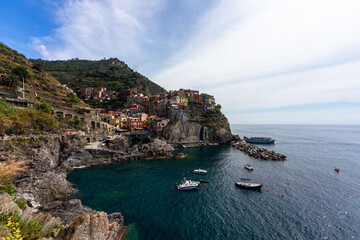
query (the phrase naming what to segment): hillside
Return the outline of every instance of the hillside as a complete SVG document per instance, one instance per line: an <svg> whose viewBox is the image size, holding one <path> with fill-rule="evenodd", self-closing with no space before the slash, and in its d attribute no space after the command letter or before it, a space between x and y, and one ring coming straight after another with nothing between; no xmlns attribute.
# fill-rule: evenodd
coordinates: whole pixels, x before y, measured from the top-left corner
<svg viewBox="0 0 360 240"><path fill-rule="evenodd" d="M63 84L65 84L76 91L82 87L105 87L109 90L116 91L118 92L123 90L136 88L140 92L146 95L153 95L161 92L165 92L167 91L144 76L134 71L123 62L116 58L111 58L95 61L74 59L63 61L59 60L53 61L48 61L39 59L31 61L42 66L43 70L52 75Z"/></svg>
<svg viewBox="0 0 360 240"><path fill-rule="evenodd" d="M55 106L59 106L67 108L71 108L74 104L77 105L86 106L85 103L74 95L69 93L55 78L43 71L39 65L28 60L25 56L10 48L4 44L0 43L0 92L22 97L22 89L23 85L22 81L24 78L25 92L25 98L36 102L41 101L47 102Z"/></svg>

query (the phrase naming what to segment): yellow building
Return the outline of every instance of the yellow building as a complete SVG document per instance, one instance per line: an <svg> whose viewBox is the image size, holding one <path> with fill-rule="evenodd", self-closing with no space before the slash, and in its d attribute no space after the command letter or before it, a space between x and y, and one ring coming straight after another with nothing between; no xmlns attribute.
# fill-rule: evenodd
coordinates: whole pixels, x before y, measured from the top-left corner
<svg viewBox="0 0 360 240"><path fill-rule="evenodd" d="M122 129L126 129L127 127L127 120L128 116L124 114L121 114L120 117L120 122L119 120L120 128Z"/></svg>

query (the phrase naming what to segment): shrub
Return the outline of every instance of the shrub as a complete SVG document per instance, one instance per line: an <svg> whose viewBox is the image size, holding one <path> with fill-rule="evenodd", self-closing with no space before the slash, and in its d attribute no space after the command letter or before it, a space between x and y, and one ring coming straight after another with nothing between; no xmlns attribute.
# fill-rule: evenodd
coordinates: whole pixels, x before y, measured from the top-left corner
<svg viewBox="0 0 360 240"><path fill-rule="evenodd" d="M21 199L13 199L13 201L17 204L20 209L25 210L27 207L27 202L25 200Z"/></svg>
<svg viewBox="0 0 360 240"><path fill-rule="evenodd" d="M90 113L90 110L85 108L77 108L76 111L78 114Z"/></svg>
<svg viewBox="0 0 360 240"><path fill-rule="evenodd" d="M9 161L0 162L0 185L2 185L6 182L8 182L11 178L25 170L25 163L23 162L12 160L7 160Z"/></svg>
<svg viewBox="0 0 360 240"><path fill-rule="evenodd" d="M0 186L0 190L2 190L9 194L11 196L13 196L17 191L16 189L10 180L10 178L7 178Z"/></svg>
<svg viewBox="0 0 360 240"><path fill-rule="evenodd" d="M63 227L60 225L53 225L49 227L46 227L46 223L40 219L34 219L28 220L22 219L19 215L17 211L12 211L8 212L0 211L0 231L1 229L0 236L4 239L22 239L31 240L40 239L43 237L50 237L54 228L60 228L62 231Z"/></svg>
<svg viewBox="0 0 360 240"><path fill-rule="evenodd" d="M21 78L26 78L30 77L30 75L26 68L22 67L16 67L14 68L13 68L11 72Z"/></svg>
<svg viewBox="0 0 360 240"><path fill-rule="evenodd" d="M50 114L54 114L53 113L51 105L45 102L39 102L41 103L36 103L35 106L36 109L42 112Z"/></svg>
<svg viewBox="0 0 360 240"><path fill-rule="evenodd" d="M69 102L72 103L74 103L75 104L80 102L80 99L75 95L71 93L67 94L68 99L69 97Z"/></svg>

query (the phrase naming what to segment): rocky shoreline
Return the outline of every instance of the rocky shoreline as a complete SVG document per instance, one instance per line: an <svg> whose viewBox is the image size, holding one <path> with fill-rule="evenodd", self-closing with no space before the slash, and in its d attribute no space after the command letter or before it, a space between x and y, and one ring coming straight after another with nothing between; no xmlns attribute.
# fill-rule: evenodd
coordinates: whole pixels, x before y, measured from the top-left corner
<svg viewBox="0 0 360 240"><path fill-rule="evenodd" d="M128 161L142 159L165 159L173 157L174 146L179 147L197 147L207 145L217 145L221 143L226 143L252 157L267 160L286 161L286 156L247 143L236 136L229 137L227 133L226 137L221 138L217 141L202 140L194 141L167 141L156 138L146 143L140 143L133 146L126 146L118 139L108 142L106 149L85 149L85 138L77 135L49 136L36 138L16 139L5 141L0 141L0 161L11 159L25 162L27 170L20 174L14 181L17 191L14 197L25 200L28 206L26 211L19 210L7 193L0 191L0 209L5 206L13 206L9 209L16 210L28 219L41 217L52 223L63 225L63 229L53 233L51 239L69 239L73 240L88 239L120 239L125 236L125 229L123 216L119 213L106 214L105 212L99 212L82 205L81 201L77 199L67 200L75 192L71 183L66 180L67 173L74 169L87 167L94 165L120 161ZM179 154L176 158L186 158L187 154Z"/></svg>
<svg viewBox="0 0 360 240"><path fill-rule="evenodd" d="M231 146L241 151L245 154L251 157L264 160L280 161L284 161L286 160L286 156L279 153L275 153L274 151L270 151L264 148L262 148L253 144L247 143L246 141L239 139L239 140L230 142L230 146Z"/></svg>
<svg viewBox="0 0 360 240"><path fill-rule="evenodd" d="M171 151L175 151L173 147L169 145L164 141L158 139L154 139L149 143L131 147L123 151L114 149L110 150L97 150L84 148L84 139L76 135L65 135L61 136L43 137L38 138L18 139L0 142L0 162L9 159L26 162L27 170L20 174L14 181L17 191L13 197L25 200L28 206L25 215L27 219L35 219L41 216L45 216L50 222L54 222L63 226L63 230L52 234L52 239L69 239L73 240L88 239L119 239L125 235L125 229L123 216L119 213L106 214L105 212L98 212L82 205L80 200L76 199L68 200L74 191L71 183L66 180L66 174L74 169L118 161L124 161L140 159L163 158L167 158L172 157ZM14 203L11 197L6 193L0 190L0 198L5 201L0 201L0 210L5 206L13 206L8 210L17 210L21 216L22 212Z"/></svg>

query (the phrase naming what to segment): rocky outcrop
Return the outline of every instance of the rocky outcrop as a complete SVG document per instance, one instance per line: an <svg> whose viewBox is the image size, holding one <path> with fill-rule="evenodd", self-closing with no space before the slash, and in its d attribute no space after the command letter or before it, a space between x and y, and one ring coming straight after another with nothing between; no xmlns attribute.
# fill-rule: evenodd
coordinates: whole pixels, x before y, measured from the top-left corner
<svg viewBox="0 0 360 240"><path fill-rule="evenodd" d="M71 135L66 136L58 136L23 139L16 139L9 141L0 141L0 160L11 159L25 162L27 166L27 170L18 176L14 181L17 191L14 197L26 200L30 210L29 217L37 216L40 214L58 219L59 223L65 225L64 231L55 239L118 239L122 232L123 228L123 218L120 213L112 214L108 215L103 212L97 212L89 208L82 205L80 200L74 200L66 201L70 197L74 190L71 185L66 179L67 172L77 167L103 163L103 159L99 158L93 157L91 153L83 148L83 140L79 136Z"/></svg>
<svg viewBox="0 0 360 240"><path fill-rule="evenodd" d="M52 217L64 226L64 230L56 234L55 239L69 239L73 240L88 239L118 239L122 233L124 228L123 224L124 220L120 213L107 214L103 212L98 212L82 205L80 200L76 199L66 201L72 194L74 190L71 184L66 179L67 173L75 168L106 163L113 161L120 161L137 159L166 158L172 157L171 152L176 150L164 140L157 139L153 139L148 143L140 143L133 146L124 148L120 141L113 141L111 149L106 150L86 149L84 147L83 139L75 135L66 135L62 136L53 136L23 139L14 139L10 141L0 141L0 161L8 159L12 159L25 162L28 170L20 174L14 181L17 189L15 197L25 200L29 207L27 211L27 217L42 216ZM17 206L11 199L6 199L0 194L0 201L5 202L18 210Z"/></svg>
<svg viewBox="0 0 360 240"><path fill-rule="evenodd" d="M41 227L43 232L52 231L51 229L54 229L52 236L54 238L42 238L45 239L53 239L58 237L58 232L59 234L60 230L53 227L55 226L59 226L60 222L60 218L52 216L51 214L41 212L35 213L34 214L34 209L28 206L25 210L20 209L16 203L14 201L12 197L5 192L4 191L0 191L0 209L1 209L3 213L13 212L17 212L18 216L27 221L35 220L38 222L42 222L45 224Z"/></svg>
<svg viewBox="0 0 360 240"><path fill-rule="evenodd" d="M166 140L172 143L193 143L202 141L213 142L225 143L229 143L232 137L230 127L226 117L221 114L207 118L209 119L202 121L183 121L179 120L175 122L170 122L165 129L163 134Z"/></svg>
<svg viewBox="0 0 360 240"><path fill-rule="evenodd" d="M248 143L244 140L240 140L238 141L231 142L230 146L234 147L238 149L247 155L258 159L267 160L280 161L284 161L286 160L286 156L279 153L275 153L274 151L270 151L264 148L259 147L255 145Z"/></svg>
<svg viewBox="0 0 360 240"><path fill-rule="evenodd" d="M109 223L109 217L106 213L102 212L95 212L91 214L83 213L77 216L75 220L65 227L64 232L59 236L63 239L70 240L76 240L99 239L104 240L119 239L122 232L123 221L122 216L116 221Z"/></svg>

